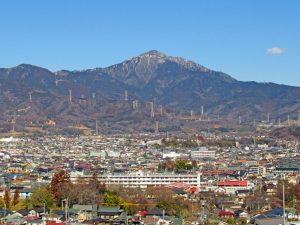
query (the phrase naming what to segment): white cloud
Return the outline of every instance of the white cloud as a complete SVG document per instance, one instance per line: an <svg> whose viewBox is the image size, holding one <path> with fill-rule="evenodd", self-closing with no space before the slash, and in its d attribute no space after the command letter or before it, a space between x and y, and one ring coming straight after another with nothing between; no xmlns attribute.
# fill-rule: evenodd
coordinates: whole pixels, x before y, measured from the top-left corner
<svg viewBox="0 0 300 225"><path fill-rule="evenodd" d="M277 47L273 47L271 48L270 48L266 50L267 54L273 55L277 55L282 54L286 51L285 50L284 48Z"/></svg>

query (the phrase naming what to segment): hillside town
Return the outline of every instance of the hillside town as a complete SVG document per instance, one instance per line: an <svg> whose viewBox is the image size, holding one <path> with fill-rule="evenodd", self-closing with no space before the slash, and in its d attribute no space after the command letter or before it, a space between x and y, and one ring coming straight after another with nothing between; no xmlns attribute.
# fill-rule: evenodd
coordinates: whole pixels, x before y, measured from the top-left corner
<svg viewBox="0 0 300 225"><path fill-rule="evenodd" d="M250 136L231 133L223 133L215 134L207 133L191 136L183 136L152 134L139 134L141 135L81 136L58 136L7 138L0 139L0 215L2 224L54 225L71 224L240 224L300 224L300 150L298 142L292 141L275 140L267 136L255 135Z"/></svg>

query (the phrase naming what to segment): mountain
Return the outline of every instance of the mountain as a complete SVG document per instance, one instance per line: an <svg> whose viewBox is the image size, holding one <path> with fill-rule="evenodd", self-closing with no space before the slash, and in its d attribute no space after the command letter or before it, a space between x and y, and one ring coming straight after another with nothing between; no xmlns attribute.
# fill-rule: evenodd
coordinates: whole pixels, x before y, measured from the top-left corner
<svg viewBox="0 0 300 225"><path fill-rule="evenodd" d="M271 83L241 82L224 73L211 70L197 63L178 57L168 56L157 51L153 50L115 65L104 68L99 68L76 71L63 70L55 72L36 66L24 64L11 68L0 68L0 118L3 122L11 120L12 115L16 115L19 125L26 126L37 121L56 120L62 127L72 124L83 124L93 128L92 121L98 118L120 125L117 129L127 130L134 121L144 121L149 118L149 102L153 102L155 114L159 116L159 108L161 104L166 112L165 116L177 118L186 117L192 109L199 116L203 105L203 117L213 119L220 117L229 121L236 121L239 115L243 121L263 120L269 112L271 119L286 120L288 115L292 118L296 118L300 105L300 87L295 87ZM139 111L132 109L132 100L138 100L140 105ZM125 90L129 101L124 101Z"/></svg>

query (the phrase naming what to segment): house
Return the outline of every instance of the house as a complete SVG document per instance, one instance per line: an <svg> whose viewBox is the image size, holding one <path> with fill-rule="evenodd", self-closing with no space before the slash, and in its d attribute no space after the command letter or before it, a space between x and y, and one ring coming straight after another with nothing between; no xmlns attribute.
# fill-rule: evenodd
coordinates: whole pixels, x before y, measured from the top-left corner
<svg viewBox="0 0 300 225"><path fill-rule="evenodd" d="M279 217L281 218L264 218L256 219L254 223L251 224L258 225L278 225L283 224L283 218Z"/></svg>
<svg viewBox="0 0 300 225"><path fill-rule="evenodd" d="M254 192L251 190L239 190L235 191L236 196L239 197L245 197L250 195Z"/></svg>
<svg viewBox="0 0 300 225"><path fill-rule="evenodd" d="M163 217L165 212L160 210L161 209L155 208L150 210L149 210L145 216L148 217L154 216L159 217Z"/></svg>
<svg viewBox="0 0 300 225"><path fill-rule="evenodd" d="M299 220L300 220L300 208L298 207L294 208L292 208L288 210L287 217L288 219Z"/></svg>
<svg viewBox="0 0 300 225"><path fill-rule="evenodd" d="M226 193L226 189L222 187L218 187L213 191L217 194L225 194Z"/></svg>
<svg viewBox="0 0 300 225"><path fill-rule="evenodd" d="M86 225L92 225L99 224L97 225L104 224L107 222L105 219L99 218L95 218L97 219L87 220L82 222L79 224Z"/></svg>
<svg viewBox="0 0 300 225"><path fill-rule="evenodd" d="M21 210L17 211L19 213L24 217L28 216L30 211L31 210L25 209L19 209Z"/></svg>
<svg viewBox="0 0 300 225"><path fill-rule="evenodd" d="M268 196L269 194L271 196L275 194L277 190L276 185L272 183L268 183L270 184L266 184L264 187L265 190Z"/></svg>
<svg viewBox="0 0 300 225"><path fill-rule="evenodd" d="M73 210L76 210L78 215L78 219L77 217L78 222L82 222L84 221L91 220L97 217L97 205L82 205L77 204L73 205Z"/></svg>
<svg viewBox="0 0 300 225"><path fill-rule="evenodd" d="M25 199L29 198L32 194L33 190L29 188L24 188L20 190L20 197L21 199Z"/></svg>
<svg viewBox="0 0 300 225"><path fill-rule="evenodd" d="M115 206L103 207L102 206L98 208L97 215L99 218L104 219L105 223L110 223L123 225L127 225L128 223L127 217L127 213L122 209L118 206Z"/></svg>
<svg viewBox="0 0 300 225"><path fill-rule="evenodd" d="M23 218L26 222L27 225L43 225L44 223L42 219L40 218L33 219L29 219Z"/></svg>
<svg viewBox="0 0 300 225"><path fill-rule="evenodd" d="M47 213L47 209L43 207L36 207L35 209L31 211L32 213L33 214L39 217L41 217Z"/></svg>
<svg viewBox="0 0 300 225"><path fill-rule="evenodd" d="M185 193L185 190L179 188L176 188L172 189L172 190L176 196L179 196L187 198L188 195L186 191Z"/></svg>
<svg viewBox="0 0 300 225"><path fill-rule="evenodd" d="M218 182L217 185L218 187L222 187L226 192L228 194L233 194L238 190L252 190L254 186L254 185L247 180L231 180L233 181L228 181Z"/></svg>
<svg viewBox="0 0 300 225"><path fill-rule="evenodd" d="M52 212L53 213L47 214L49 215L44 215L42 218L43 222L48 225L50 223L56 224L59 223L63 223L64 219L64 215L56 214Z"/></svg>
<svg viewBox="0 0 300 225"><path fill-rule="evenodd" d="M259 225L276 225L283 224L283 209L281 208L276 208L274 209L269 211L262 214L260 214L252 218L251 219L250 224Z"/></svg>
<svg viewBox="0 0 300 225"><path fill-rule="evenodd" d="M218 213L218 217L221 218L233 218L234 217L234 213L233 212L225 211L221 211Z"/></svg>
<svg viewBox="0 0 300 225"><path fill-rule="evenodd" d="M4 223L9 224L22 224L24 222L22 214L21 214L17 212L14 213L9 215L3 218L2 219Z"/></svg>

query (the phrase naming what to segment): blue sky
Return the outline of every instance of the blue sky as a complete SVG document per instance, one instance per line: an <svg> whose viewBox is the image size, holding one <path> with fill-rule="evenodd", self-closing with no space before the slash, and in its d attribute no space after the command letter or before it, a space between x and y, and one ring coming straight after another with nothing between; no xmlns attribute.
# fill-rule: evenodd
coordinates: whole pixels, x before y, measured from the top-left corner
<svg viewBox="0 0 300 225"><path fill-rule="evenodd" d="M11 67L23 63L27 63L42 66L54 71L61 69L82 69L108 66L150 50L156 49L169 55L179 56L193 60L209 68L227 73L239 80L252 80L264 82L273 82L300 86L300 1L295 0L165 0L44 0L0 0L0 67Z"/></svg>

